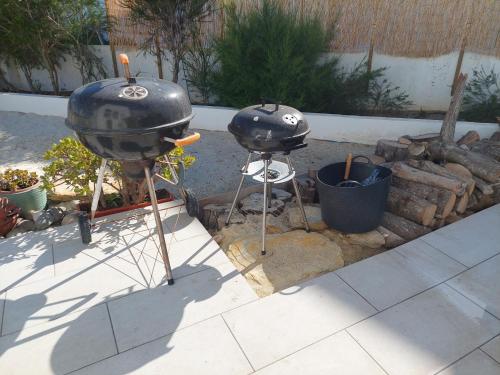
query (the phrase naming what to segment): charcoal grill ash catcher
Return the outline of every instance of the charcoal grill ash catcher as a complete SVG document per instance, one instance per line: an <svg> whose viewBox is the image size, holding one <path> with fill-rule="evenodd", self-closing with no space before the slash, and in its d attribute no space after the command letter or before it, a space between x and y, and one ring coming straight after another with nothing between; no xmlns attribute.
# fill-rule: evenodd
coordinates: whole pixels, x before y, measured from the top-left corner
<svg viewBox="0 0 500 375"><path fill-rule="evenodd" d="M293 186L306 229L309 233L309 227L295 176L295 170L289 155L291 151L303 148L308 145L303 141L310 131L309 126L303 114L297 110L293 108L268 99L263 99L261 104L248 107L241 110L234 116L228 128L240 145L249 151L248 157L245 164L241 170L242 176L229 213L224 224L229 225L232 214L238 202L245 177L249 176L255 181L263 184L263 208L261 254L266 255L266 231L267 209L271 206L273 184L278 184L292 181ZM284 162L272 159L276 156L284 156ZM252 162L252 156L257 156L258 160Z"/></svg>
<svg viewBox="0 0 500 375"><path fill-rule="evenodd" d="M184 200L189 216L198 215L198 203L193 194L184 187L184 167L181 161L176 164L169 159L168 153L177 146L185 146L194 143L200 139L200 133L195 133L185 136L193 116L190 101L183 88L172 82L156 79L132 77L129 68L129 60L125 54L120 54L120 60L124 67L125 77L102 80L88 84L74 91L69 99L66 125L74 131L79 139L89 150L103 158L99 172L91 207L90 222L87 215L80 218L80 229L83 243L91 243L91 229L101 192L107 161L112 160L120 161L126 176L135 180L146 180L152 207L168 284L174 283L155 191L153 177L159 178L178 188ZM172 181L156 173L155 160L159 157L163 157L163 162L170 171Z"/></svg>

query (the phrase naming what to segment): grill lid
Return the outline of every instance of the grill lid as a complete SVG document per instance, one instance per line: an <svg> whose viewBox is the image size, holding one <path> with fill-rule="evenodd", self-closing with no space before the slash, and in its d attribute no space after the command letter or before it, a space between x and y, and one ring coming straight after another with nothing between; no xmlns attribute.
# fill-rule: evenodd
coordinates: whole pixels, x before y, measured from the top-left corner
<svg viewBox="0 0 500 375"><path fill-rule="evenodd" d="M308 123L303 114L295 108L276 103L266 104L265 102L260 105L256 105L244 108L235 115L228 127L228 129L242 146L251 150L267 152L280 151L285 151L296 147L305 137L310 131Z"/></svg>
<svg viewBox="0 0 500 375"><path fill-rule="evenodd" d="M74 91L70 97L68 105L68 116L66 122L67 126L79 133L106 134L139 134L153 132L157 129L167 126L173 126L191 121L192 115L191 105L188 97L184 90L178 85L164 80L143 78L132 78L128 80L124 78L116 78L98 81L88 84Z"/></svg>

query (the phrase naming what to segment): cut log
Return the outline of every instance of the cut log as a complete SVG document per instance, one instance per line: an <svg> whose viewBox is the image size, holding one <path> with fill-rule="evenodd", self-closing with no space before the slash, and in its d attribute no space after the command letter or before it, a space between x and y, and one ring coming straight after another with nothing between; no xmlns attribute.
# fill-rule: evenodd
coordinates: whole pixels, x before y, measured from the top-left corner
<svg viewBox="0 0 500 375"><path fill-rule="evenodd" d="M471 146L471 151L486 155L500 162L500 142L498 142L487 140L483 140L479 142L478 142Z"/></svg>
<svg viewBox="0 0 500 375"><path fill-rule="evenodd" d="M390 212L408 219L428 227L431 223L436 213L437 206L404 190L395 187L391 187L388 198L386 207Z"/></svg>
<svg viewBox="0 0 500 375"><path fill-rule="evenodd" d="M461 165L456 163L446 163L444 166L445 170L446 169L450 172L458 176L461 176L467 178L473 178L472 174L468 169Z"/></svg>
<svg viewBox="0 0 500 375"><path fill-rule="evenodd" d="M416 182L412 182L393 175L392 184L397 187L426 200L436 205L437 208L435 216L438 218L445 218L451 213L454 208L456 200L456 195L452 192L448 190L427 185Z"/></svg>
<svg viewBox="0 0 500 375"><path fill-rule="evenodd" d="M383 157L373 154L374 155L369 155L368 157L372 164L377 165L379 165L386 162L386 161ZM365 159L361 158L357 159L356 160L356 161L361 162L367 162Z"/></svg>
<svg viewBox="0 0 500 375"><path fill-rule="evenodd" d="M472 145L474 143L479 141L480 140L480 136L478 132L473 130L472 130L470 131L469 131L457 141L457 145L459 145L459 146L464 144L468 146Z"/></svg>
<svg viewBox="0 0 500 375"><path fill-rule="evenodd" d="M487 208L490 207L495 204L495 202L493 198L493 195L486 195L481 192L477 190L476 190L470 198L469 203L467 209L476 212Z"/></svg>
<svg viewBox="0 0 500 375"><path fill-rule="evenodd" d="M475 152L464 150L455 145L436 142L429 144L428 149L433 159L438 160L444 160L457 163L463 165L473 174L489 182L495 182L500 181L500 163L497 162L488 157Z"/></svg>
<svg viewBox="0 0 500 375"><path fill-rule="evenodd" d="M500 142L500 131L496 131L490 138L489 140L492 141L496 142Z"/></svg>
<svg viewBox="0 0 500 375"><path fill-rule="evenodd" d="M473 178L476 183L476 190L479 190L482 194L487 195L492 195L494 192L494 190L492 186L487 183L483 180L478 177L474 176L473 177Z"/></svg>
<svg viewBox="0 0 500 375"><path fill-rule="evenodd" d="M399 236L408 241L410 241L416 238L424 235L432 231L431 229L406 219L393 214L389 212L385 212L382 219L382 226L388 229Z"/></svg>
<svg viewBox="0 0 500 375"><path fill-rule="evenodd" d="M466 83L467 79L467 74L460 73L455 85L453 95L450 102L449 108L447 112L443 121L440 133L441 140L445 143L452 143L454 139L456 123L460 109L465 90Z"/></svg>
<svg viewBox="0 0 500 375"><path fill-rule="evenodd" d="M430 223L430 228L432 228L434 230L438 229L444 226L445 224L445 219L439 218L434 218L432 221L431 225Z"/></svg>
<svg viewBox="0 0 500 375"><path fill-rule="evenodd" d="M460 176L453 173L445 168L438 165L428 160L409 160L408 164L412 167L428 172L452 179L455 179L462 182L466 184L466 191L470 194L472 193L475 187L475 183L473 179Z"/></svg>
<svg viewBox="0 0 500 375"><path fill-rule="evenodd" d="M449 190L459 196L463 195L466 188L466 184L460 181L441 176L414 168L400 162L396 162L392 167L393 174L398 177L411 181L417 182L432 186Z"/></svg>
<svg viewBox="0 0 500 375"><path fill-rule="evenodd" d="M428 142L437 141L441 138L439 133L427 133L425 134L424 134L413 136L408 135L404 136L406 138L413 142Z"/></svg>
<svg viewBox="0 0 500 375"><path fill-rule="evenodd" d="M409 155L415 158L419 158L424 156L425 155L426 147L424 143L411 143L408 147Z"/></svg>
<svg viewBox="0 0 500 375"><path fill-rule="evenodd" d="M375 154L382 157L387 161L396 161L405 160L409 157L408 145L402 144L396 141L390 140L380 139L377 143Z"/></svg>
<svg viewBox="0 0 500 375"><path fill-rule="evenodd" d="M448 224L452 224L462 219L463 217L459 215L455 212L454 212L448 216L445 220L445 224L448 225Z"/></svg>
<svg viewBox="0 0 500 375"><path fill-rule="evenodd" d="M466 210L468 206L469 198L469 194L466 192L465 194L458 198L454 208L457 214L463 214Z"/></svg>
<svg viewBox="0 0 500 375"><path fill-rule="evenodd" d="M388 229L384 227L380 226L376 229L384 238L385 240L385 248L390 249L401 245L405 243L407 241L401 237Z"/></svg>
<svg viewBox="0 0 500 375"><path fill-rule="evenodd" d="M413 142L407 138L403 136L398 139L398 142L402 144L409 145Z"/></svg>

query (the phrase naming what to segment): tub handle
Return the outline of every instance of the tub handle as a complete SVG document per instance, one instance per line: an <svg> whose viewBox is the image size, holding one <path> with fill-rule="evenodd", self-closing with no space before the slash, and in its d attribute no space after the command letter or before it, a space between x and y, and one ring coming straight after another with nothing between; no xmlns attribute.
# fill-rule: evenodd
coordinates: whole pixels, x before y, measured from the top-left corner
<svg viewBox="0 0 500 375"><path fill-rule="evenodd" d="M354 161L358 158L366 159L367 163L367 164L372 165L373 165L373 161L372 163L371 159L364 155L357 155L352 157L352 161Z"/></svg>

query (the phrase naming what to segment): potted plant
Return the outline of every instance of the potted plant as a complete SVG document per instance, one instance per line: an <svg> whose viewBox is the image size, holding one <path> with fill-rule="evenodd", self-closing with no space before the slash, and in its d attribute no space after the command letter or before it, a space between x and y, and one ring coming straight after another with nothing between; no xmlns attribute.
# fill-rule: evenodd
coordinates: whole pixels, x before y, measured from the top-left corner
<svg viewBox="0 0 500 375"><path fill-rule="evenodd" d="M66 137L46 152L44 158L51 163L44 170L43 182L46 189L50 191L59 183L63 183L72 189L80 199L80 210L85 211L90 211L90 204L97 179L98 170L101 164L102 159L88 150L79 140L71 137ZM126 177L120 163L116 161L108 161L108 169L104 179L105 194L101 194L96 217L104 216L128 210L144 207L150 205L145 182L131 180ZM183 149L178 147L170 152L170 159L183 162L185 167L189 167L195 160L194 156L186 155ZM174 199L164 188L156 192L159 204ZM168 170L160 171L164 175L168 174Z"/></svg>
<svg viewBox="0 0 500 375"><path fill-rule="evenodd" d="M47 203L47 194L42 184L41 180L36 173L25 170L17 169L8 169L1 173L0 174L0 197L4 197L8 199L11 204L13 204L22 210L21 212L25 214L31 211L38 211L44 209Z"/></svg>

